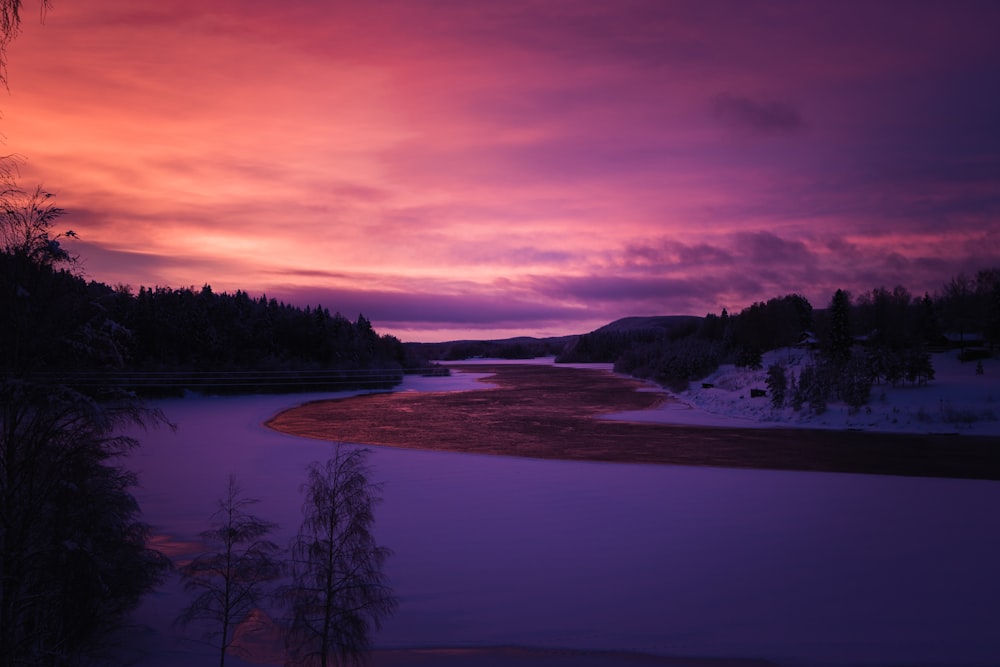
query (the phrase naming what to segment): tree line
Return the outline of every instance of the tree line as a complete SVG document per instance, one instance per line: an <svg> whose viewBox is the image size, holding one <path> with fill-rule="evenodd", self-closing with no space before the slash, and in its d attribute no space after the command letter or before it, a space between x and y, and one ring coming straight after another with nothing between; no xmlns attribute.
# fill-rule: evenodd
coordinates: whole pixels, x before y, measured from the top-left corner
<svg viewBox="0 0 1000 667"><path fill-rule="evenodd" d="M195 288L141 287L136 294L126 287L114 287L81 278L71 268L33 261L23 253L10 252L9 247L0 249L0 269L9 287L0 295L0 305L7 316L0 332L4 367L15 372L30 358L34 370L67 371L107 369L212 371L229 370L403 369L418 366L424 361L407 352L399 340L390 335L379 335L362 313L353 321L322 307L298 307L262 296L254 298L240 289L233 294L214 292L210 286Z"/></svg>
<svg viewBox="0 0 1000 667"><path fill-rule="evenodd" d="M321 306L300 308L263 295L255 299L241 289L233 293L215 293L208 284L197 290L190 288L141 287L136 295L123 286L112 290L97 284L94 288L110 313L130 333L125 341L126 364L139 369L229 370L402 369L419 366L423 361L408 353L398 339L390 335L379 335L362 313L353 321Z"/></svg>
<svg viewBox="0 0 1000 667"><path fill-rule="evenodd" d="M479 358L492 358L513 360L520 359L531 359L547 356L554 356L564 349L571 336L542 338L521 337L502 340L465 340L434 343L404 343L405 350L420 359L427 359L451 361Z"/></svg>
<svg viewBox="0 0 1000 667"><path fill-rule="evenodd" d="M556 361L613 362L617 371L657 382L676 391L686 389L690 382L706 377L724 363L755 369L762 368L762 353L795 345L812 351L813 362L794 377L783 366L769 368L769 392L775 407L808 405L813 411L824 411L827 401L836 398L855 408L867 403L873 383L923 383L935 377L929 353L956 347L960 358L971 361L992 353L1000 342L1000 269L982 269L970 277L962 273L950 279L936 295L914 296L902 285L891 289L878 287L854 297L845 290L837 290L825 309L814 309L805 296L791 294L756 303L731 316L724 308L721 313L678 321L671 326L623 330L599 330L580 336L557 357Z"/></svg>
<svg viewBox="0 0 1000 667"><path fill-rule="evenodd" d="M262 295L256 299L244 291L215 293L208 284L200 288L142 287L138 290L86 280L75 270L75 259L61 244L67 234L54 234L51 229L63 211L54 204L51 195L41 190L25 193L11 185L3 196L0 216L0 312L5 313L0 329L0 371L17 376L45 373L71 383L74 373L117 372L155 372L188 373L251 371L344 371L337 387L343 389L353 376L362 386L366 371L375 371L382 382L399 383L405 370L426 366L426 361L415 350L407 350L395 336L378 334L363 313L353 321L320 306L301 308Z"/></svg>
<svg viewBox="0 0 1000 667"><path fill-rule="evenodd" d="M301 309L241 292L232 295L188 289L144 288L137 293L82 279L62 241L73 232L55 233L52 226L63 212L44 190L24 191L0 174L0 555L0 667L77 665L100 659L108 636L121 627L130 611L173 567L168 559L148 545L149 528L131 491L138 479L121 463L139 444L126 427L171 427L165 415L143 403L135 393L114 382L81 381L82 373L126 369L390 368L399 371L409 362L396 338L378 335L362 315L354 322L321 308ZM365 650L369 629L395 606L379 569L388 552L372 544L369 530L375 496L366 481L363 454L337 454L330 464L310 468L305 521L293 552L282 597L290 608L289 643L295 664L324 664ZM316 587L317 580L339 582L336 591Z"/></svg>

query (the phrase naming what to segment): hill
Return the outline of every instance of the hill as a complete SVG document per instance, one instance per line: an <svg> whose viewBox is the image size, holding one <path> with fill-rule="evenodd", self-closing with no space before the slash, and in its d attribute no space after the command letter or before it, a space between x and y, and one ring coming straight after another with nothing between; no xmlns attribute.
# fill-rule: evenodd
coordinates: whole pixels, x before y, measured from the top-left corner
<svg viewBox="0 0 1000 667"><path fill-rule="evenodd" d="M637 316L621 318L599 328L590 333L616 333L642 331L660 330L670 332L699 325L704 318L695 316L671 315L669 316Z"/></svg>
<svg viewBox="0 0 1000 667"><path fill-rule="evenodd" d="M404 342L404 348L420 358L452 361L477 358L520 359L529 359L548 356L562 357L574 349L581 337L591 336L622 335L627 337L634 333L662 336L670 336L681 332L686 333L696 328L704 318L693 316L635 316L618 319L586 334L577 334L555 337L538 338L525 336L485 340L467 339L433 343Z"/></svg>
<svg viewBox="0 0 1000 667"><path fill-rule="evenodd" d="M525 359L557 355L576 339L576 334L558 337L537 338L524 336L503 339L483 340L460 340L432 343L403 343L407 353L423 359L442 360L458 360L478 358Z"/></svg>

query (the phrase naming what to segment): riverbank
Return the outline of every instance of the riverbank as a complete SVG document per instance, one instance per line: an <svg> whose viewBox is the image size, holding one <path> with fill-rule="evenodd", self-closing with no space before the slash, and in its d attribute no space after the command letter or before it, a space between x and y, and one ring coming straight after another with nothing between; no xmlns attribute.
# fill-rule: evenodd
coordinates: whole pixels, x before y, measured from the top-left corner
<svg viewBox="0 0 1000 667"><path fill-rule="evenodd" d="M954 351L931 355L936 378L925 385L903 383L899 385L877 384L873 386L869 403L858 410L832 400L819 415L807 407L798 411L788 407L774 408L767 393L767 368L774 363L783 366L789 375L797 375L812 359L806 351L794 349L770 351L764 356L761 370L741 369L728 363L682 392L671 394L675 401L666 401L655 409L608 415L612 418L658 423L759 428L789 428L866 431L884 433L942 433L1000 437L1000 359L984 359L978 370L976 362L961 362Z"/></svg>
<svg viewBox="0 0 1000 667"><path fill-rule="evenodd" d="M665 393L651 390L647 384L600 369L531 364L481 363L451 366L458 372L475 374L481 389L383 393L306 403L278 414L265 425L281 432L317 439L399 447L533 458L724 467L987 479L1000 479L1000 451L993 437L941 434L895 433L709 426L620 418L624 416L677 410ZM601 418L615 414L619 419Z"/></svg>

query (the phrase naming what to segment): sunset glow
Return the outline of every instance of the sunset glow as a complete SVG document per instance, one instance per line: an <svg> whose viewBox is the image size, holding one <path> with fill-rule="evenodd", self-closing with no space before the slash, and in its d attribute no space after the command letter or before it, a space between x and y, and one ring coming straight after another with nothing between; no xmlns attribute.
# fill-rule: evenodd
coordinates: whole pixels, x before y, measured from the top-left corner
<svg viewBox="0 0 1000 667"><path fill-rule="evenodd" d="M937 291L952 275L1000 265L1000 40L1000 4L989 2L838 3L760 2L351 2L167 1L148 8L127 0L56 3L41 23L28 5L22 32L7 52L10 92L0 103L6 153L22 155L21 184L56 192L87 277L111 284L237 289L371 319L378 331L417 341L582 333L626 315L706 314L797 291L822 308L837 287L856 292L901 284L916 294Z"/></svg>

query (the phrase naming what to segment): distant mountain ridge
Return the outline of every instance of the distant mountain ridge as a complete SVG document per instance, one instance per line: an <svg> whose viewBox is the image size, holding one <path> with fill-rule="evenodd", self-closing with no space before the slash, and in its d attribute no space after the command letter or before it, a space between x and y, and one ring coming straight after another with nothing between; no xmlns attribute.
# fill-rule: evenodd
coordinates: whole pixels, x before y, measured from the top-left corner
<svg viewBox="0 0 1000 667"><path fill-rule="evenodd" d="M704 318L697 316L673 315L665 316L633 316L621 318L599 328L590 333L607 333L641 331L658 329L668 331L673 331L679 328L699 324Z"/></svg>
<svg viewBox="0 0 1000 667"><path fill-rule="evenodd" d="M480 340L469 339L430 343L404 343L404 348L413 354L419 354L423 358L435 360L458 360L474 358L530 359L540 357L558 355L564 348L579 337L577 334L568 336L539 338L521 336L504 339Z"/></svg>
<svg viewBox="0 0 1000 667"><path fill-rule="evenodd" d="M481 357L511 359L528 359L545 356L560 356L573 347L581 337L596 334L621 334L637 332L673 333L687 327L695 327L704 319L696 316L674 315L660 316L630 316L613 321L589 333L540 338L521 336L503 339L464 339L434 343L404 343L405 347L427 359L457 360Z"/></svg>

